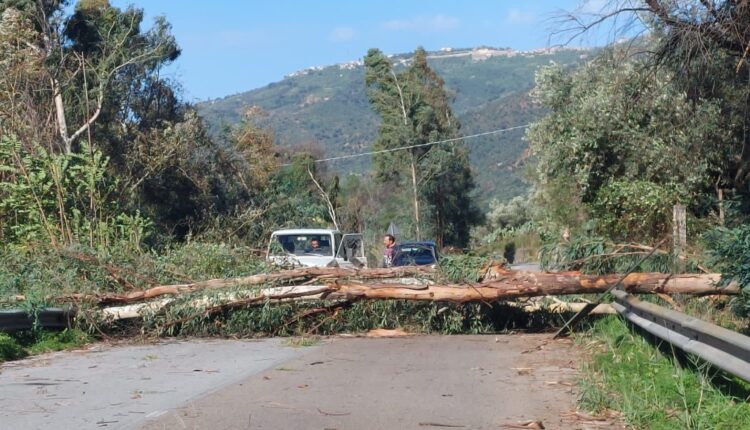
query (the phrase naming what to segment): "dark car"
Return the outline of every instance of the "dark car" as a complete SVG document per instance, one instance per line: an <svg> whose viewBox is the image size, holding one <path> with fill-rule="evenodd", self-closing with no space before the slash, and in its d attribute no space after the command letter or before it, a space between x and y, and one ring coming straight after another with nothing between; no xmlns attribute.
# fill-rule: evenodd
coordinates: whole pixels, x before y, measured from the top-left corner
<svg viewBox="0 0 750 430"><path fill-rule="evenodd" d="M396 244L394 248L393 266L431 265L438 263L438 252L436 244L431 241L408 241Z"/></svg>

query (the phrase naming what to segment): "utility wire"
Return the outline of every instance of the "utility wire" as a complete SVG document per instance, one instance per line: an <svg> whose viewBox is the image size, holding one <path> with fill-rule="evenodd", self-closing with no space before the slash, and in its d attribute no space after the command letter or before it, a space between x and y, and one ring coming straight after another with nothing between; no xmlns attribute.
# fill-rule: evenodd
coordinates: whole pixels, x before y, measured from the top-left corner
<svg viewBox="0 0 750 430"><path fill-rule="evenodd" d="M355 158L369 155L373 155L392 152L421 147L425 147L444 143L448 143L485 136L490 135L497 134L514 130L526 128L530 126L530 124L525 124L527 125L516 126L508 128L495 130L471 135L436 141L412 145L367 152L352 154L341 156L313 160L314 163L318 163L338 160ZM291 166L293 163L280 164L281 167Z"/></svg>

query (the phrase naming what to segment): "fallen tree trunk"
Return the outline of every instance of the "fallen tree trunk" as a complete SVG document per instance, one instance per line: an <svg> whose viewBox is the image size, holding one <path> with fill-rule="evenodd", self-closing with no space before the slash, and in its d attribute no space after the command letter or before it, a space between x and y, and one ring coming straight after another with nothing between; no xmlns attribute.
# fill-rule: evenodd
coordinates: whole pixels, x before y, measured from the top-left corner
<svg viewBox="0 0 750 430"><path fill-rule="evenodd" d="M541 296L602 293L619 279L619 275L590 276L573 273L556 273L506 272L505 279L482 283L437 285L431 284L380 283L332 282L326 285L306 285L263 288L241 292L232 292L214 299L211 303L203 297L192 301L191 306L213 312L225 308L288 300L352 300L365 299L381 300L390 299L457 303L480 302L489 303ZM735 284L720 288L716 286L720 279L719 275L670 275L655 273L638 273L627 276L623 281L623 286L628 292L643 293L676 293L694 295L739 294L739 287ZM106 309L102 312L110 318L119 319L141 316L144 311L154 312L172 301L172 299L164 299L159 301ZM224 303L216 305L216 299L220 299Z"/></svg>
<svg viewBox="0 0 750 430"><path fill-rule="evenodd" d="M210 301L205 298L196 298L189 303L191 307L200 308L209 308L222 305L214 305L218 298L226 304L232 304L236 307L240 303L249 305L263 302L267 300L278 301L293 299L323 300L326 294L331 293L331 287L324 285L305 285L301 286L270 287L251 291L227 293ZM144 314L157 312L167 305L175 301L175 298L162 298L162 299L122 306L108 307L100 310L99 314L108 319L117 320L142 317Z"/></svg>
<svg viewBox="0 0 750 430"><path fill-rule="evenodd" d="M490 302L540 296L603 293L619 279L619 275L590 276L568 273L553 274L522 272L510 272L508 278L502 280L473 284L426 285L421 289L405 289L395 284L335 284L335 290L328 296L334 298L401 299L405 300L442 301L459 303L472 302ZM622 284L625 290L632 293L673 293L692 295L738 294L740 290L736 284L721 288L716 286L721 275L670 275L655 273L636 273L626 277Z"/></svg>
<svg viewBox="0 0 750 430"><path fill-rule="evenodd" d="M531 292L535 288L543 289L549 293L540 295L597 293L604 291L619 280L621 275L617 274L599 275L583 275L579 272L560 272L556 273L515 271L500 269L496 269L489 274L482 285L494 285L500 288L512 288L512 285L518 285L520 289ZM630 293L673 293L695 295L726 294L730 295L739 294L740 290L739 286L733 282L724 287L717 287L721 282L721 274L715 273L703 274L631 273L622 280L622 287Z"/></svg>
<svg viewBox="0 0 750 430"><path fill-rule="evenodd" d="M398 267L382 269L301 268L273 273L226 279L216 279L188 284L166 285L120 295L79 296L75 299L93 299L101 304L132 303L167 295L177 295L196 291L260 285L277 282L333 282L339 290L336 294L351 294L368 298L401 298L410 300L463 301L499 300L550 295L601 293L620 279L620 275L582 275L577 272L550 273L513 271L501 271L493 273L492 280L473 284L434 285L434 289L428 292L408 287L403 295L401 291L407 284L406 280L375 284L346 284L347 279L366 280L395 278L435 274L436 270L429 267ZM671 275L660 273L633 273L624 278L622 285L630 293L675 293L692 295L739 294L739 288L735 283L725 287L717 287L721 279L721 274L689 274ZM349 287L349 292L340 291Z"/></svg>

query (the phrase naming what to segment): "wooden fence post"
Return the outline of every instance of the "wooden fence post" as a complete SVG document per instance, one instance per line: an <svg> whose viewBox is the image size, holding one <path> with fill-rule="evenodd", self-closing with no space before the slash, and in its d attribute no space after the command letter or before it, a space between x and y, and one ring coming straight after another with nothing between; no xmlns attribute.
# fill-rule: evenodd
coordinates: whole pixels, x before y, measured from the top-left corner
<svg viewBox="0 0 750 430"><path fill-rule="evenodd" d="M680 258L683 254L686 247L686 207L680 204L675 204L673 208L673 242L674 266L675 273L684 273L685 269L685 260Z"/></svg>

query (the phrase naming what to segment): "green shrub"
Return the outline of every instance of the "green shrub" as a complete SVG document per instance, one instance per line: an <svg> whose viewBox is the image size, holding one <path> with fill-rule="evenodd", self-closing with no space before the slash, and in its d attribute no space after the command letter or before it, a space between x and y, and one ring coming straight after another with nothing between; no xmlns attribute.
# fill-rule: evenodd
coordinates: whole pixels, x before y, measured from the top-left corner
<svg viewBox="0 0 750 430"><path fill-rule="evenodd" d="M732 229L722 227L709 231L704 235L712 269L721 273L723 286L732 281L738 282L744 294L735 302L737 311L742 315L750 315L750 225L745 224Z"/></svg>
<svg viewBox="0 0 750 430"><path fill-rule="evenodd" d="M634 244L616 244L601 236L590 234L581 234L573 237L568 241L550 243L543 245L540 251L540 264L546 270L579 270L585 273L592 274L622 273L632 270L639 272L657 272L670 273L674 268L674 258L671 252L658 250L644 261L639 261L651 251L648 247ZM698 263L692 259L687 259L685 271L694 272L698 271Z"/></svg>
<svg viewBox="0 0 750 430"><path fill-rule="evenodd" d="M603 234L616 240L641 241L650 241L654 238L661 237L671 229L672 206L677 200L676 192L669 187L647 181L637 180L614 180L609 182L599 190L596 200L593 204L591 213L596 214L599 229Z"/></svg>
<svg viewBox="0 0 750 430"><path fill-rule="evenodd" d="M79 347L93 341L92 337L80 329L66 329L60 332L48 331L44 331L35 336L35 340L28 348L29 353L34 354L38 354L46 352L57 351Z"/></svg>
<svg viewBox="0 0 750 430"><path fill-rule="evenodd" d="M25 357L27 353L15 339L9 335L5 333L0 333L0 362L17 359Z"/></svg>

